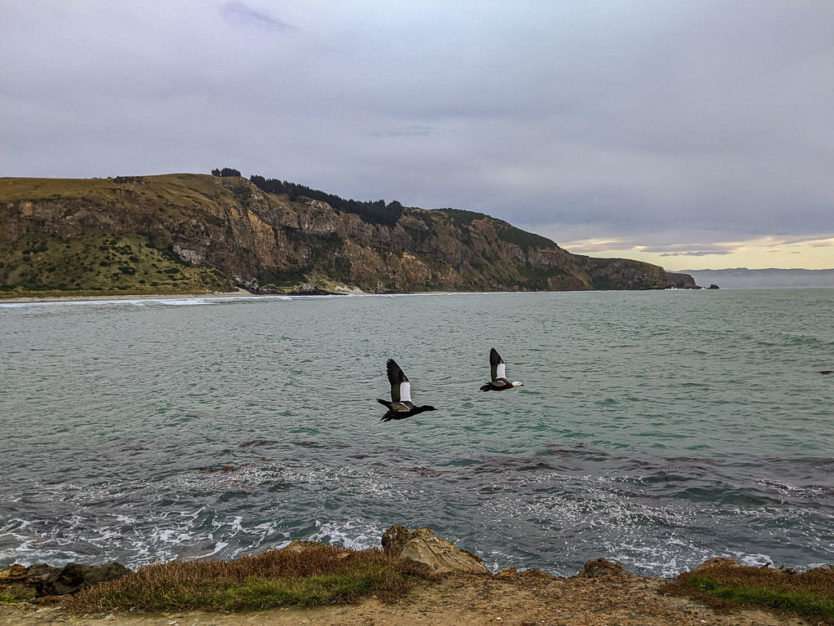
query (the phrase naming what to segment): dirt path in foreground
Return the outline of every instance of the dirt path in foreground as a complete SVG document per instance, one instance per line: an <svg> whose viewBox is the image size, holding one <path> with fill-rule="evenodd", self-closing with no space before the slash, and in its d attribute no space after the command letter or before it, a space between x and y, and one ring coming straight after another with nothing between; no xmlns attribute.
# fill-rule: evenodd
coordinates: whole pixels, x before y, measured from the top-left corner
<svg viewBox="0 0 834 626"><path fill-rule="evenodd" d="M451 624L458 626L501 624L517 626L541 625L693 625L713 624L747 626L814 624L810 621L783 618L761 611L747 611L729 614L716 614L707 608L685 599L659 595L656 589L665 581L649 578L556 578L541 576L522 576L506 579L483 576L456 574L434 584L421 584L406 598L392 605L384 605L372 597L357 605L306 609L279 609L244 614L191 613L139 616L124 615L77 618L54 606L0 605L0 626L31 626L64 622L74 625L107 626L113 624L128 624L132 626L184 626L279 625L314 624L355 626Z"/></svg>

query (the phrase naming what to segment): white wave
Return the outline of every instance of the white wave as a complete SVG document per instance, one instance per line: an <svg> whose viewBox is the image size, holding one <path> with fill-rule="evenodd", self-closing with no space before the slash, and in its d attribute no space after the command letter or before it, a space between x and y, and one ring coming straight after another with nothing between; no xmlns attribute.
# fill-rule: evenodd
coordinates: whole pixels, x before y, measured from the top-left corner
<svg viewBox="0 0 834 626"><path fill-rule="evenodd" d="M308 540L341 545L351 549L359 549L380 548L383 531L380 526L361 519L355 519L342 522L323 522L316 520L317 531L308 537Z"/></svg>
<svg viewBox="0 0 834 626"><path fill-rule="evenodd" d="M6 302L0 302L0 309L44 307L110 306L121 305L138 307L153 306L189 306L206 305L235 302L314 300L353 298L401 298L455 296L472 296L495 295L487 292L429 292L423 293L374 294L361 293L314 295L257 294L245 295L192 296L186 297L177 296L117 297L85 298L58 300L33 300Z"/></svg>
<svg viewBox="0 0 834 626"><path fill-rule="evenodd" d="M801 487L793 485L786 481L776 481L766 478L756 479L757 484L782 494L789 494L797 496L814 497L820 497L824 493L822 487Z"/></svg>
<svg viewBox="0 0 834 626"><path fill-rule="evenodd" d="M668 538L662 543L649 540L643 537L637 537L625 538L621 537L614 540L606 541L603 545L604 551L609 554L606 558L620 563L628 570L641 570L662 577L674 577L682 572L696 566L716 554L706 547L687 542L677 537Z"/></svg>
<svg viewBox="0 0 834 626"><path fill-rule="evenodd" d="M7 302L0 302L0 308L69 307L108 306L131 306L135 307L154 306L188 306L217 304L235 302L262 301L267 300L286 301L295 297L279 295L261 295L227 296L217 295L219 296L202 296L180 297L176 296L140 297L125 297L78 299L54 300L39 300Z"/></svg>
<svg viewBox="0 0 834 626"><path fill-rule="evenodd" d="M735 559L744 565L755 567L761 567L768 564L773 564L773 559L767 555L759 553L756 554L746 553L739 551L731 551L721 556L727 556Z"/></svg>
<svg viewBox="0 0 834 626"><path fill-rule="evenodd" d="M203 559L208 558L217 554L221 552L225 548L229 545L227 542L217 542L214 547L214 549L210 552L205 554L197 555L194 559Z"/></svg>

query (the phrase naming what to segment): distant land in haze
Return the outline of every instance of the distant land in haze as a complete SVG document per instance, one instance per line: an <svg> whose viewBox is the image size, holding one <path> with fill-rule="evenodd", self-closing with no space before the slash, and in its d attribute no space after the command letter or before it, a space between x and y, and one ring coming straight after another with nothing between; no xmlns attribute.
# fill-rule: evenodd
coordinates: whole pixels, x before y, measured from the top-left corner
<svg viewBox="0 0 834 626"><path fill-rule="evenodd" d="M0 178L0 295L62 295L199 293L243 288L256 293L314 293L460 291L502 291L695 288L693 278L646 262L570 254L552 241L484 214L455 209L426 210L393 202L348 200L294 183L254 176L247 180L226 167L210 175L182 174L83 179Z"/></svg>
<svg viewBox="0 0 834 626"><path fill-rule="evenodd" d="M733 289L780 289L803 288L834 288L834 269L809 270L805 269L757 269L736 268L732 269L708 270L684 270L683 273L691 275L699 286L708 287L712 284L717 284L720 288Z"/></svg>

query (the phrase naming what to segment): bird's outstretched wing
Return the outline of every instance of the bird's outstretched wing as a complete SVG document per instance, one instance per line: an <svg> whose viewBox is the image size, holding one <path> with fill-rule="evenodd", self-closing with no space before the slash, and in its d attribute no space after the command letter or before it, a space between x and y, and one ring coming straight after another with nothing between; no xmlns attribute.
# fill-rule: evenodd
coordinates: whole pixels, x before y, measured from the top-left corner
<svg viewBox="0 0 834 626"><path fill-rule="evenodd" d="M389 359L386 364L388 380L391 386L391 396L393 402L411 402L410 389L410 382L402 370L393 359Z"/></svg>
<svg viewBox="0 0 834 626"><path fill-rule="evenodd" d="M489 357L491 369L491 379L495 380L498 378L506 378L506 373L505 371L506 367L502 358L496 350L493 347L490 351Z"/></svg>

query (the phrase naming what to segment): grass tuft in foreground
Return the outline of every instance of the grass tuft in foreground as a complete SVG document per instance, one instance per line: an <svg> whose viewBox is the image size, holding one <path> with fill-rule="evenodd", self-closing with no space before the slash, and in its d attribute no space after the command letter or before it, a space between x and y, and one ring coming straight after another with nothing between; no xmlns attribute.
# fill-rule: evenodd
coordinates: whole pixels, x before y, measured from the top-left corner
<svg viewBox="0 0 834 626"><path fill-rule="evenodd" d="M230 561L176 561L146 566L118 580L95 586L80 592L67 601L66 609L77 614L132 610L146 612L185 610L231 611L258 610L286 606L306 607L353 602L366 595L375 594L380 600L390 602L405 595L413 585L414 579L438 580L437 576L418 564L392 559L379 550L353 551L331 546L316 545L297 552L290 549L271 551Z"/></svg>
<svg viewBox="0 0 834 626"><path fill-rule="evenodd" d="M775 569L747 567L735 565L718 564L679 575L677 582L670 583L661 588L661 592L691 597L719 610L727 610L741 605L772 609L815 619L824 618L826 622L834 624L834 571L822 569L809 570L803 573Z"/></svg>

